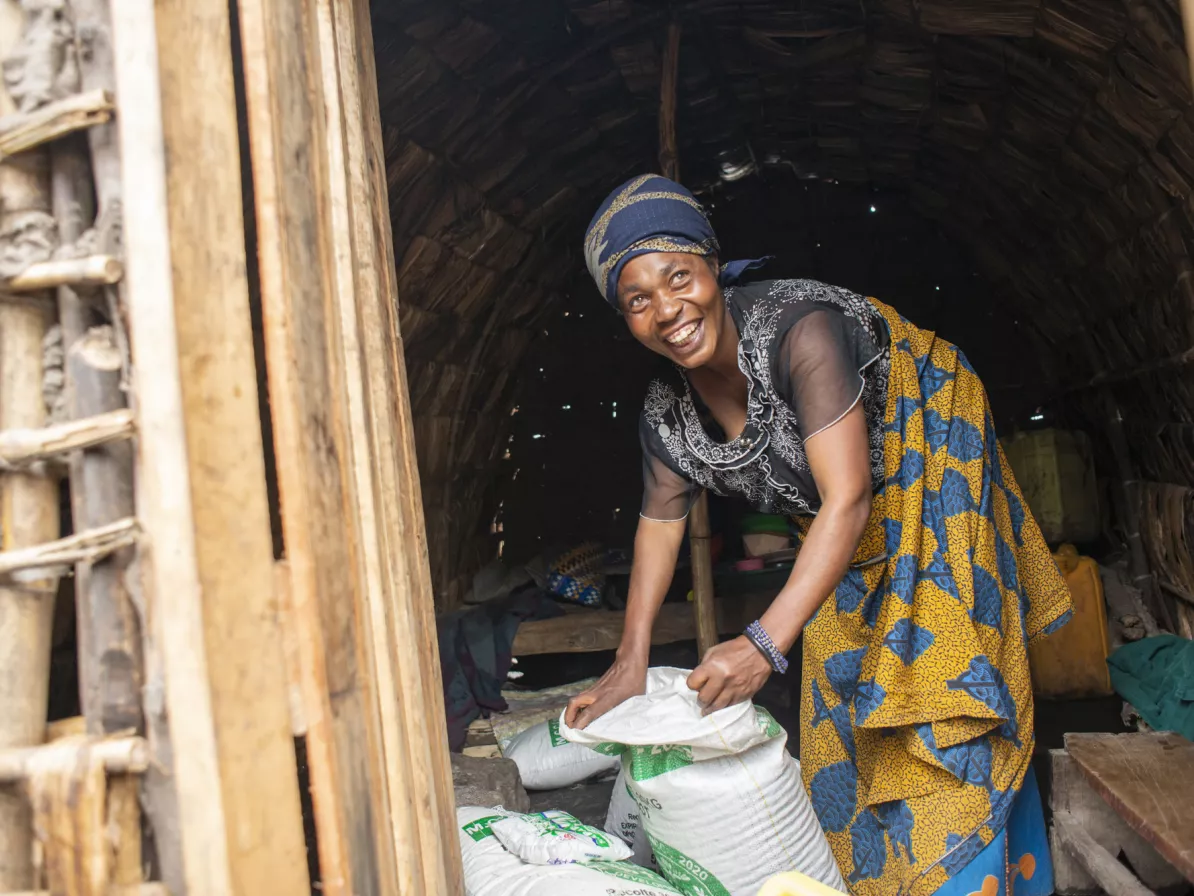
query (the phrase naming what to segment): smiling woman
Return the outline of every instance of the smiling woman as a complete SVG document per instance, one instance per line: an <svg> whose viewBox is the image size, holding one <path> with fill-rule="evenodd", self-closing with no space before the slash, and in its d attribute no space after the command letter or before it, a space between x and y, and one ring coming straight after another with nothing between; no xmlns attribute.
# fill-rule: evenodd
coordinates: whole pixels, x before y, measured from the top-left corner
<svg viewBox="0 0 1194 896"><path fill-rule="evenodd" d="M650 631L672 577L689 510L701 489L743 496L761 511L788 514L804 537L790 577L765 613L738 637L709 649L688 679L708 713L753 697L772 672L786 672L786 654L803 634L802 769L814 806L853 894L969 894L975 875L1005 880L1007 850L1039 857L1036 876L1015 886L1019 896L1051 892L1041 804L1031 774L1033 707L1026 644L1059 628L1070 616L1071 599L998 445L984 389L962 352L875 300L810 280L753 280L761 261L719 263L719 245L699 203L683 187L659 176L643 176L624 184L607 199L591 223L584 246L590 272L606 300L620 311L636 341L675 364L671 376L651 382L639 424L645 485L621 647L610 672L568 706L568 723L579 729L644 687Z"/></svg>

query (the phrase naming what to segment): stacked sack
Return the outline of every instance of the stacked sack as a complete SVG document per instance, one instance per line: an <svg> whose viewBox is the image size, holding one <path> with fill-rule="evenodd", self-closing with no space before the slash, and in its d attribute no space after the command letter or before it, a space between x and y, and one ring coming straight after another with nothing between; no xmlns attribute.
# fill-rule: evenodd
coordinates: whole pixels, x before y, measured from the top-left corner
<svg viewBox="0 0 1194 896"><path fill-rule="evenodd" d="M846 887L801 781L799 764L786 751L786 732L763 710L746 701L704 717L696 694L686 686L687 670L657 667L648 671L646 693L623 703L582 730L570 729L561 717L561 735L569 741L615 753L610 744L620 745L622 774L616 786L605 829L630 843L639 864L649 865L653 856L667 882L687 896L754 896L771 876L796 871L843 893ZM630 799L619 796L622 788Z"/></svg>
<svg viewBox="0 0 1194 896"><path fill-rule="evenodd" d="M503 756L516 762L523 785L529 790L551 790L566 787L597 777L614 774L619 767L621 749L595 745L591 748L570 742L561 735L560 721L553 719L528 728L511 739L502 749Z"/></svg>
<svg viewBox="0 0 1194 896"><path fill-rule="evenodd" d="M522 815L492 808L460 807L457 811L458 830L463 862L466 896L683 896L662 878L625 860L630 850L614 837L609 837L562 811Z"/></svg>

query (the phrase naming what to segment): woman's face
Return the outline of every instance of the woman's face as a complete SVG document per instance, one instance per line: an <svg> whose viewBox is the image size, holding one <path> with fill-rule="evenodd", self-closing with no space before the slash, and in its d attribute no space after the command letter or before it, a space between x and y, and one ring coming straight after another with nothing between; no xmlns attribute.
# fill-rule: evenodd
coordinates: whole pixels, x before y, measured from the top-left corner
<svg viewBox="0 0 1194 896"><path fill-rule="evenodd" d="M618 304L634 337L648 348L686 368L693 369L705 364L712 358L725 327L725 303L714 271L717 259L682 253L650 253L635 257L624 266L617 285Z"/></svg>

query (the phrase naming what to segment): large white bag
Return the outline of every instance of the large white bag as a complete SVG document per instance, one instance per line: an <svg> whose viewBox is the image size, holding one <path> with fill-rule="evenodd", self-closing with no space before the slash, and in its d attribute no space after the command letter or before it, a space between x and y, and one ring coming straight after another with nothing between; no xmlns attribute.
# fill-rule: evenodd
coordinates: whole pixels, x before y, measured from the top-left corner
<svg viewBox="0 0 1194 896"><path fill-rule="evenodd" d="M618 755L604 755L599 751L570 742L561 736L559 721L552 719L529 728L512 738L503 750L503 755L517 764L524 787L530 790L550 790L569 786L603 774L613 774L619 766Z"/></svg>
<svg viewBox="0 0 1194 896"><path fill-rule="evenodd" d="M630 847L619 838L585 824L570 814L559 810L548 810L540 813L516 814L491 822L490 828L501 844L509 851L525 862L538 865L553 865L599 861L623 861L633 856Z"/></svg>
<svg viewBox="0 0 1194 896"><path fill-rule="evenodd" d="M625 744L622 760L630 791L637 802L653 853L664 876L688 896L754 896L770 876L796 870L844 893L845 885L802 783L798 763L786 752L786 734L768 713L746 701L703 717L697 694L687 687L688 669L650 668L644 695L629 699L582 730L570 729L561 718L561 734L573 743L592 745Z"/></svg>
<svg viewBox="0 0 1194 896"><path fill-rule="evenodd" d="M654 871L659 871L653 854L647 834L642 825L639 807L627 784L625 770L620 770L615 782L604 826L604 831L615 835L627 843L633 852L630 861Z"/></svg>
<svg viewBox="0 0 1194 896"><path fill-rule="evenodd" d="M626 861L547 866L527 864L505 849L492 833L491 824L511 815L505 811L479 807L461 807L456 810L465 881L465 896L682 896L661 877Z"/></svg>

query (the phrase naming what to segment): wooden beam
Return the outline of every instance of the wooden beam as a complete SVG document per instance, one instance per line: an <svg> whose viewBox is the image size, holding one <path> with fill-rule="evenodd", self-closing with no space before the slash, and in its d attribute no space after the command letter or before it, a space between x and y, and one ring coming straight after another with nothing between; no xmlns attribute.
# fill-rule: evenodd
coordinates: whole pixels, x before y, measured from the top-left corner
<svg viewBox="0 0 1194 896"><path fill-rule="evenodd" d="M624 626L624 613L612 611L579 609L556 618L521 623L514 641L513 653L517 656L551 653L606 651L618 649ZM773 599L773 595L741 596L714 601L717 632L725 634L740 632L749 622L762 614ZM652 644L664 644L697 639L697 630L692 609L687 603L664 603L652 631Z"/></svg>
<svg viewBox="0 0 1194 896"><path fill-rule="evenodd" d="M1089 873L1101 889L1111 896L1155 896L1154 892L1145 886L1123 865L1085 830L1078 818L1066 811L1053 813L1053 825L1059 840Z"/></svg>
<svg viewBox="0 0 1194 896"><path fill-rule="evenodd" d="M107 122L114 111L113 98L109 92L102 90L93 90L50 103L30 113L17 113L0 118L0 159L32 149L76 131Z"/></svg>
<svg viewBox="0 0 1194 896"><path fill-rule="evenodd" d="M138 516L149 535L142 558L154 658L164 674L164 704L173 736L173 777L179 800L183 869L170 869L173 896L309 892L295 753L291 737L283 656L273 593L273 563L246 276L238 128L235 109L228 4L215 0L163 5L147 0L121 0L112 6L122 170L126 190L123 222L128 270L128 307L138 421ZM194 73L203 72L203 90L195 93Z"/></svg>

